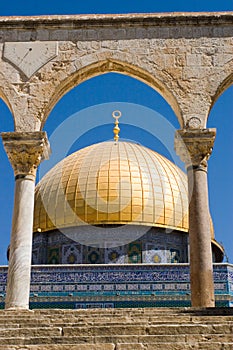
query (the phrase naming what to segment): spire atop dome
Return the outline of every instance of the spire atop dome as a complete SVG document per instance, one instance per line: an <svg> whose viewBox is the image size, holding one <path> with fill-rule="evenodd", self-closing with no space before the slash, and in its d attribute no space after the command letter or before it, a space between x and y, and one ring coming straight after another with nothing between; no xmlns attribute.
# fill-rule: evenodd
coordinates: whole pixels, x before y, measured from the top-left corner
<svg viewBox="0 0 233 350"><path fill-rule="evenodd" d="M119 110L116 110L112 112L112 116L115 120L115 126L113 130L114 134L114 138L115 142L117 142L119 138L120 129L118 125L119 123L119 121L118 121L122 114Z"/></svg>

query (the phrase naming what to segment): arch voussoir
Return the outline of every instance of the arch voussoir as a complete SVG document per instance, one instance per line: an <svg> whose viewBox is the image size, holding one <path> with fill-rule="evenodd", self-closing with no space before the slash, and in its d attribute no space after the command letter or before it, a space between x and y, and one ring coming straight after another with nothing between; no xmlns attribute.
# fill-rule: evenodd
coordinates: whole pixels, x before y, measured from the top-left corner
<svg viewBox="0 0 233 350"><path fill-rule="evenodd" d="M135 65L132 54L128 54L117 52L116 55L108 52L103 52L99 55L95 54L90 54L84 59L76 60L75 63L77 70L55 85L50 89L51 93L48 103L44 112L44 118L42 123L42 127L54 105L57 103L60 98L73 88L86 80L93 78L93 77L112 72L127 75L139 80L148 85L160 93L171 106L180 122L181 126L183 124L182 115L177 101L175 95L168 86L167 81L167 77L160 71L156 71L151 67L149 63L142 68L138 65Z"/></svg>

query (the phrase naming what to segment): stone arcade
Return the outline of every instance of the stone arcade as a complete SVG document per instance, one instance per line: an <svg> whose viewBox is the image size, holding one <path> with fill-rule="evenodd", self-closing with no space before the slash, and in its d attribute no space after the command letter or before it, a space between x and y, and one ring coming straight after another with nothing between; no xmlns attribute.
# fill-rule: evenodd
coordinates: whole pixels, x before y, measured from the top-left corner
<svg viewBox="0 0 233 350"><path fill-rule="evenodd" d="M207 182L207 163L214 144L215 129L206 129L207 118L211 108L218 97L233 82L232 65L232 13L190 13L186 14L153 14L107 15L53 16L31 17L0 17L0 48L2 52L0 63L0 96L11 110L15 123L15 132L2 133L3 143L15 173L15 198L6 299L6 309L27 309L29 305L30 273L35 176L40 161L49 156L49 144L43 126L52 108L63 95L75 86L92 77L108 72L115 72L127 74L146 83L160 93L172 107L180 123L181 129L177 131L175 139L175 149L186 165L188 174L189 207L190 267L191 297L192 306L206 307L215 306L211 244L211 227L209 217ZM230 276L230 266L225 266L224 273Z"/></svg>

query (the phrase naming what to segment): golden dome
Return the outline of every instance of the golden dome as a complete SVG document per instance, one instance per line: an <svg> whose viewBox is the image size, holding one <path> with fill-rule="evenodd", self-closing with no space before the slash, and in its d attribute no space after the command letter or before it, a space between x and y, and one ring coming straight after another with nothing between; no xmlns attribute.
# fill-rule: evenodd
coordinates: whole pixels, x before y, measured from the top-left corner
<svg viewBox="0 0 233 350"><path fill-rule="evenodd" d="M36 187L35 198L34 226L33 231L49 231L58 228L64 228L88 224L92 225L111 224L130 224L169 228L188 232L188 199L186 174L180 170L177 166L161 155L147 148L137 144L128 142L116 142L112 141L91 145L72 154L60 162L47 173Z"/></svg>

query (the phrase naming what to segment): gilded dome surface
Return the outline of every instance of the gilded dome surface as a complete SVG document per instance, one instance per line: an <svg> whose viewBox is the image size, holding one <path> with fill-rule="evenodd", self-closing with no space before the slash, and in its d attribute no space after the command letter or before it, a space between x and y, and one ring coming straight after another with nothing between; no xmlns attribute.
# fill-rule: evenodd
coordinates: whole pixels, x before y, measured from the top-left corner
<svg viewBox="0 0 233 350"><path fill-rule="evenodd" d="M177 166L161 155L147 148L137 144L128 142L117 142L111 141L92 145L76 152L67 157L50 170L36 186L35 197L34 226L33 231L48 231L60 228L79 226L86 224L94 225L109 224L130 224L169 228L188 232L188 198L186 174L180 170Z"/></svg>

